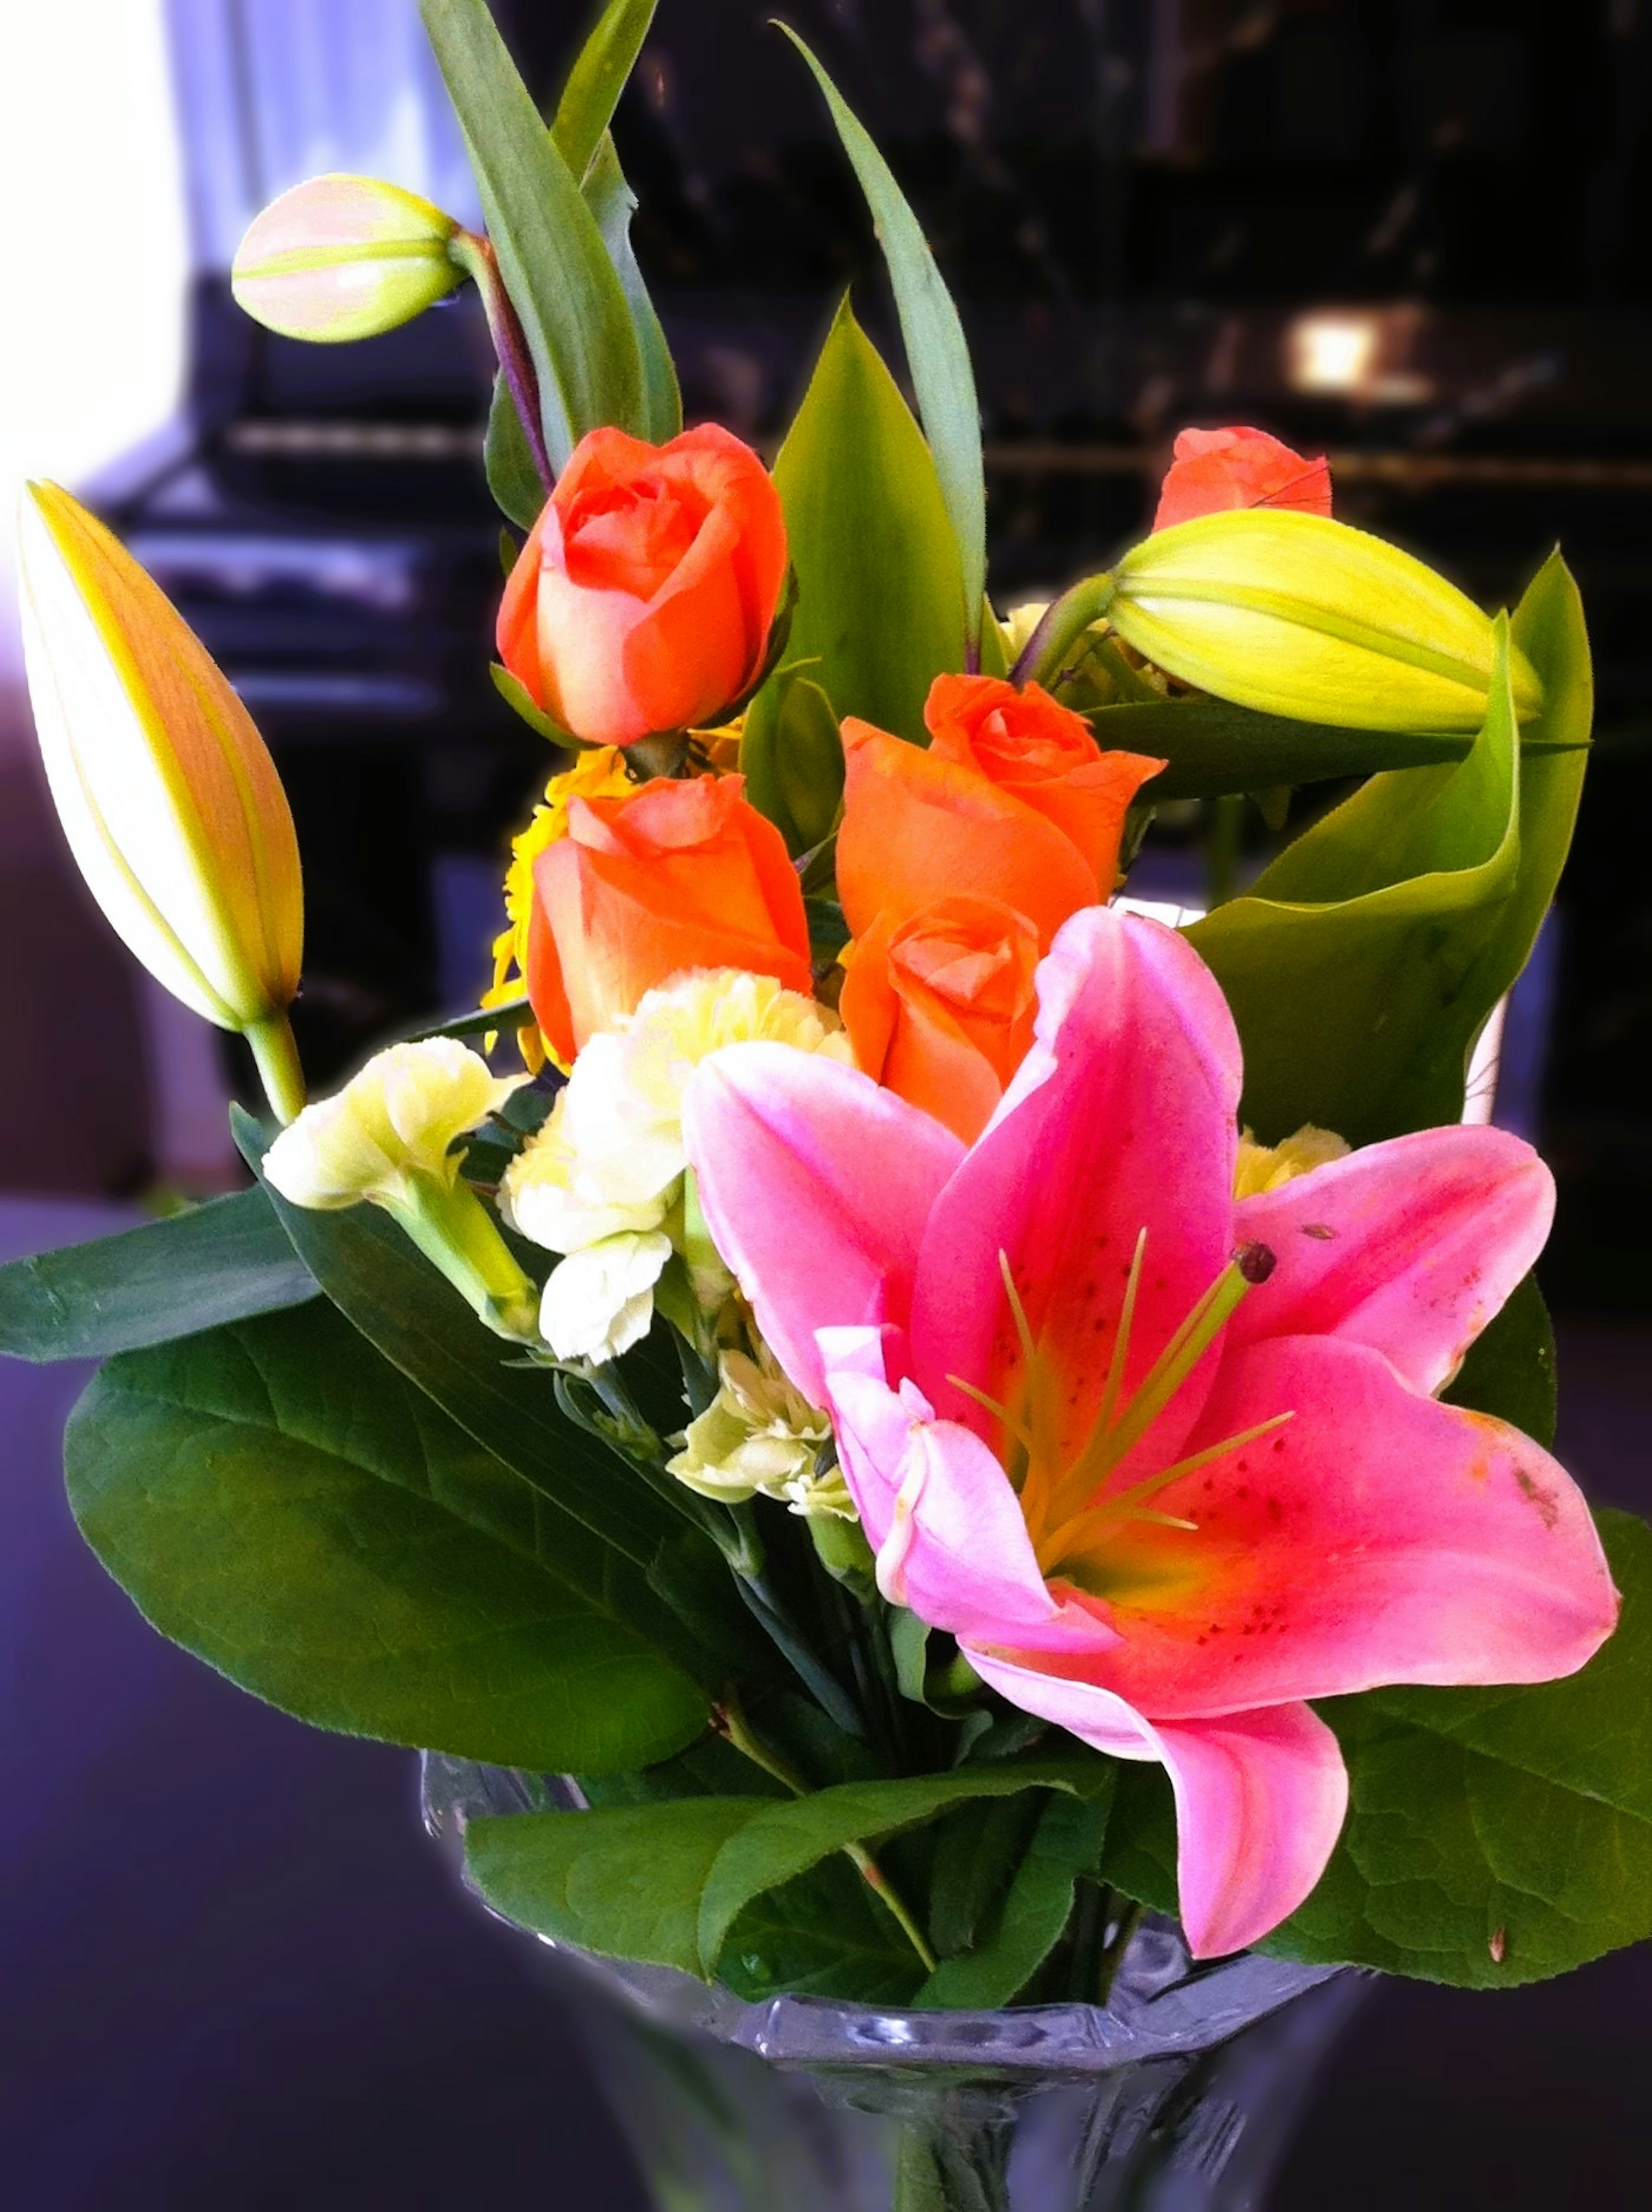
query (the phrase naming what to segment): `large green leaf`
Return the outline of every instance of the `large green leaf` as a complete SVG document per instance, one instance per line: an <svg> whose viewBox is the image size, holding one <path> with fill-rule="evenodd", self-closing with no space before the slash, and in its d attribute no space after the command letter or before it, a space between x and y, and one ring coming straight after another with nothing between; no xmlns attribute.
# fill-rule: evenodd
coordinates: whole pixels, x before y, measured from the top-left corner
<svg viewBox="0 0 1652 2212"><path fill-rule="evenodd" d="M720 1657L663 1595L656 1580L694 1581L703 1614L744 1613L717 1554L631 1467L560 1410L550 1376L510 1364L506 1349L479 1324L386 1216L367 1206L335 1212L298 1209L271 1191L270 1200L285 1231L330 1300L377 1351L479 1443L532 1485L562 1572L579 1587L614 1602L641 1632L713 1688L720 1683ZM255 1166L261 1153L257 1126L239 1117L237 1139Z"/></svg>
<svg viewBox="0 0 1652 2212"><path fill-rule="evenodd" d="M793 1801L766 1803L724 1844L705 1881L700 1905L699 1952L703 1970L714 1969L732 1924L751 1899L796 1878L847 1844L884 1838L932 1820L938 1813L963 1802L1000 1797L1036 1786L1090 1796L1107 1787L1108 1770L1101 1761L1077 1757L1071 1759L969 1766L943 1774L908 1779L844 1784Z"/></svg>
<svg viewBox="0 0 1652 2212"><path fill-rule="evenodd" d="M1160 699L1151 702L1127 702L1095 709L1087 717L1102 746L1160 757L1168 762L1145 794L1156 803L1193 797L1217 797L1460 761L1475 742L1471 732L1384 732L1334 727L1261 714L1214 699ZM1523 764L1528 774L1535 757L1555 749L1539 721L1521 729Z"/></svg>
<svg viewBox="0 0 1652 2212"><path fill-rule="evenodd" d="M544 439L555 466L561 467L582 434L608 422L640 433L644 426L643 380L636 333L625 295L595 219L501 42L483 0L421 0L422 15L466 142L503 283L520 319L538 378Z"/></svg>
<svg viewBox="0 0 1652 2212"><path fill-rule="evenodd" d="M1109 1788L1086 1800L1054 1794L1042 1808L1029 1844L999 1900L987 1938L963 1955L944 1960L923 1986L918 2001L927 2006L991 2010L1008 2004L1026 1984L1061 1936L1072 1912L1076 1881L1098 1867L1111 1795Z"/></svg>
<svg viewBox="0 0 1652 2212"><path fill-rule="evenodd" d="M206 1202L176 1215L83 1244L0 1266L0 1353L38 1362L102 1357L189 1335L220 1324L298 1304L317 1295L317 1285L295 1250L260 1188Z"/></svg>
<svg viewBox="0 0 1652 2212"><path fill-rule="evenodd" d="M1319 1707L1338 1733L1351 1777L1349 1819L1324 1877L1305 1905L1260 1948L1305 1961L1349 1963L1467 1987L1505 1987L1554 1976L1652 1932L1652 1529L1631 1516L1605 1511L1597 1517L1625 1608L1617 1632L1582 1672L1554 1684L1468 1689L1386 1688ZM1135 1766L1122 1771L1104 1852L1105 1879L1158 1909L1175 1911L1174 1813L1162 1771Z"/></svg>
<svg viewBox="0 0 1652 2212"><path fill-rule="evenodd" d="M533 1486L484 1450L404 1377L371 1353L342 1316L320 1302L164 1347L120 1356L96 1376L70 1421L65 1449L70 1503L90 1547L155 1626L250 1691L304 1720L342 1731L533 1769L628 1769L677 1751L705 1724L706 1699L639 1632L623 1595L583 1589L567 1577L561 1529Z"/></svg>
<svg viewBox="0 0 1652 2212"><path fill-rule="evenodd" d="M642 383L641 434L651 441L663 444L677 435L683 428L683 410L678 381L668 343L632 246L629 226L637 204L620 166L610 133L604 137L582 189L614 266L633 319L639 351Z"/></svg>
<svg viewBox="0 0 1652 2212"><path fill-rule="evenodd" d="M938 269L920 225L869 134L844 102L821 64L799 36L781 24L817 79L869 205L889 268L914 388L958 552L969 638L980 639L984 615L987 564L986 503L980 411L967 343L955 305Z"/></svg>
<svg viewBox="0 0 1652 2212"><path fill-rule="evenodd" d="M608 134L610 124L656 13L657 0L609 0L576 58L557 104L551 131L557 149L574 178L583 183Z"/></svg>
<svg viewBox="0 0 1652 2212"><path fill-rule="evenodd" d="M853 714L909 738L924 741L923 706L934 676L963 668L965 646L957 553L930 453L884 362L860 330L846 301L833 323L801 409L775 464L774 477L784 507L799 595L785 660L824 691L839 719ZM772 744L785 670L760 691L748 715L744 744L756 756Z"/></svg>
<svg viewBox="0 0 1652 2212"><path fill-rule="evenodd" d="M1506 626L1501 623L1487 720L1471 752L1461 764L1378 775L1285 851L1247 895L1221 906L1187 933L1222 986L1237 1024L1246 1058L1242 1116L1264 1142L1276 1142L1308 1121L1337 1131L1355 1145L1460 1119L1471 1046L1507 980L1491 988L1503 915L1517 889L1521 860L1517 727L1507 673Z"/></svg>

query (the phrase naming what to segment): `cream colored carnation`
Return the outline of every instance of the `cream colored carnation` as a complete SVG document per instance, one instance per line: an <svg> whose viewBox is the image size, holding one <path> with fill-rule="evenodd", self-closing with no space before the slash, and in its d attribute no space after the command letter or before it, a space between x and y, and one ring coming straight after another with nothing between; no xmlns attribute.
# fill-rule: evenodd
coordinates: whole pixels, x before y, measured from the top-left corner
<svg viewBox="0 0 1652 2212"><path fill-rule="evenodd" d="M393 1046L380 1053L336 1097L307 1107L270 1148L264 1161L265 1177L290 1203L329 1211L369 1200L386 1204L398 1196L409 1176L417 1173L452 1189L459 1170L455 1140L495 1113L528 1077L495 1079L483 1060L456 1040L438 1038Z"/></svg>
<svg viewBox="0 0 1652 2212"><path fill-rule="evenodd" d="M672 1249L669 1237L657 1231L645 1234L629 1232L607 1237L563 1259L546 1280L538 1317L541 1334L558 1359L601 1364L613 1360L645 1337L653 1322L654 1287Z"/></svg>
<svg viewBox="0 0 1652 2212"><path fill-rule="evenodd" d="M720 1358L720 1389L712 1404L683 1433L683 1448L669 1463L669 1471L698 1492L732 1504L761 1494L787 1502L799 1515L830 1514L853 1519L854 1510L840 1469L817 1472L819 1449L831 1437L830 1419L796 1391L763 1346L756 1359L737 1351L724 1351Z"/></svg>
<svg viewBox="0 0 1652 2212"><path fill-rule="evenodd" d="M559 1092L549 1118L507 1168L499 1189L500 1212L521 1235L548 1250L572 1254L624 1232L644 1233L659 1229L667 1212L665 1197L658 1194L635 1204L616 1203L588 1173L584 1173L568 1134L568 1091Z"/></svg>
<svg viewBox="0 0 1652 2212"><path fill-rule="evenodd" d="M1351 1149L1346 1141L1335 1133L1308 1123L1277 1146L1270 1147L1255 1143L1247 1130L1241 1137L1235 1179L1235 1199L1257 1196L1273 1190L1319 1167L1347 1156Z"/></svg>

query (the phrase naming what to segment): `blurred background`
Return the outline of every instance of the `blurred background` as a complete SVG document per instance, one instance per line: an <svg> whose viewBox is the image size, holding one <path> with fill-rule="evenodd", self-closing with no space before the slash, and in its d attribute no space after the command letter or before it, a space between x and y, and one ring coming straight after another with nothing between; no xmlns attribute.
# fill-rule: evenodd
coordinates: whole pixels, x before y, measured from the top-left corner
<svg viewBox="0 0 1652 2212"><path fill-rule="evenodd" d="M1496 1117L1541 1140L1562 1181L1560 1225L1542 1272L1560 1330L1564 1453L1598 1500L1651 1508L1652 1321L1652 875L1641 857L1652 776L1652 15L1645 0L787 0L918 206L969 329L985 410L995 594L1003 607L1103 563L1143 527L1178 427L1253 422L1332 460L1339 514L1424 553L1487 605L1509 603L1558 539L1582 583L1597 656L1598 740L1568 884L1511 1016ZM0 500L28 473L65 480L112 522L203 636L269 737L296 811L310 902L301 1042L318 1080L349 1068L384 1031L469 1002L487 978L503 844L548 763L487 680L500 529L479 466L490 353L470 295L383 340L309 349L265 334L232 306L226 270L246 222L277 191L327 168L380 173L474 221L469 175L410 0L1 0L0 181L11 265L0 375ZM3 1370L0 1667L9 1767L3 1938L6 2203L32 2208L436 2205L501 2193L630 2212L641 2201L581 2075L572 2031L416 1833L406 1757L308 1736L158 1644L76 1546L56 1479L57 1435L77 1377ZM677 356L690 420L714 416L765 447L783 430L841 289L884 339L893 325L859 192L768 0L665 0L616 131L641 210L634 236ZM222 1106L244 1076L215 1036L149 987L84 902L43 797L21 688L9 531L0 582L0 1257L101 1231L167 1192L233 1184ZM1551 1989L1491 2001L1394 1987L1368 2007L1338 2057L1274 2203L1339 2206L1639 2204L1652 2180L1652 1967L1625 1957ZM587 0L497 0L496 15L536 92L551 97L591 11Z"/></svg>

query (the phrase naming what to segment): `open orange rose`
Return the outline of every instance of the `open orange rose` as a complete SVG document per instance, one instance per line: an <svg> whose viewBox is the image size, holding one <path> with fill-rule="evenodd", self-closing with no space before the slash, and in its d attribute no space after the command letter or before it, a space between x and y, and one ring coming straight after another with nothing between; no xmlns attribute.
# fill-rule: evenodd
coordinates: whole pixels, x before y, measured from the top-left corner
<svg viewBox="0 0 1652 2212"><path fill-rule="evenodd" d="M857 941L849 957L839 1007L859 1066L885 1086L945 1123L968 1145L981 1133L1031 1042L1036 1003L1035 977L1041 950L1037 932L1025 916L993 901L960 896L938 901L897 924L885 913Z"/></svg>
<svg viewBox="0 0 1652 2212"><path fill-rule="evenodd" d="M545 714L588 744L627 745L651 734L712 724L761 674L787 568L787 538L779 496L758 455L722 428L704 425L657 447L610 428L596 429L581 440L516 562L499 614L496 641L501 660Z"/></svg>
<svg viewBox="0 0 1652 2212"><path fill-rule="evenodd" d="M536 1018L552 1052L566 1066L590 1035L635 1006L647 991L686 969L735 968L775 977L790 988L812 990L807 923L799 881L780 832L744 799L742 777L650 781L628 797L569 802L568 834L536 860L528 950L528 991Z"/></svg>
<svg viewBox="0 0 1652 2212"><path fill-rule="evenodd" d="M1267 506L1328 516L1332 510L1330 475L1326 458L1307 459L1260 428L1237 426L1213 430L1187 428L1177 434L1153 525L1156 532L1210 513Z"/></svg>
<svg viewBox="0 0 1652 2212"><path fill-rule="evenodd" d="M998 678L943 676L932 685L925 714L934 741L926 751L852 718L842 724L847 769L844 818L837 846L837 880L846 920L857 937L886 910L897 923L938 900L963 895L991 900L1029 917L1045 945L1071 913L1112 896L1125 815L1138 790L1164 763L1142 756L1101 750L1084 720L1033 684L1020 691Z"/></svg>

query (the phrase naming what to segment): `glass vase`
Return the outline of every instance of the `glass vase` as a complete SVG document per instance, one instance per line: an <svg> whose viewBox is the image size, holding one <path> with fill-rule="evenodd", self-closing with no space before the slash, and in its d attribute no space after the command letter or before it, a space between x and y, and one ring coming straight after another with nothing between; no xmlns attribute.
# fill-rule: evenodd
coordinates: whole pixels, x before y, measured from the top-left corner
<svg viewBox="0 0 1652 2212"><path fill-rule="evenodd" d="M1131 1941L1105 2007L1076 2002L984 2012L896 2010L804 1996L749 2002L671 1970L606 1960L533 1936L544 1976L578 2020L593 2069L660 2212L1225 2212L1258 2209L1318 2074L1370 1978L1245 1954L1206 1967L1193 1965L1174 1924L1148 1917ZM547 1785L507 1771L431 1754L424 1759L423 1802L428 1831L458 1856L467 1817L544 1808ZM552 1801L576 1807L577 1791L551 1784Z"/></svg>

